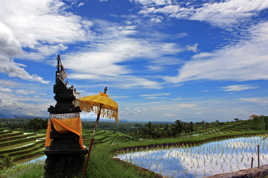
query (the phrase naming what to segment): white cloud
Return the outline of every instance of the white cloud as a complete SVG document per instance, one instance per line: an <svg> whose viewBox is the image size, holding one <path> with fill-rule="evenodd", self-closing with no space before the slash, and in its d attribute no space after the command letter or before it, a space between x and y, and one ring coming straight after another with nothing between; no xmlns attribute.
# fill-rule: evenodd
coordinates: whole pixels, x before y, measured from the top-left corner
<svg viewBox="0 0 268 178"><path fill-rule="evenodd" d="M158 72L164 70L164 67L160 65L151 65L146 67L148 68L148 69L152 71L157 71Z"/></svg>
<svg viewBox="0 0 268 178"><path fill-rule="evenodd" d="M208 3L204 4L201 8L196 9L194 14L190 17L191 19L196 20L207 21L213 24L220 26L228 26L234 24L243 22L243 19L250 17L255 15L262 10L268 8L268 1L258 0L227 0L222 2Z"/></svg>
<svg viewBox="0 0 268 178"><path fill-rule="evenodd" d="M249 29L250 34L249 36L249 40L242 40L236 44L227 46L221 49L215 51L208 55L203 55L195 56L194 59L196 59L185 63L179 70L178 76L172 77L164 77L167 81L175 83L192 80L199 80L203 79L208 80L223 80L238 81L261 80L268 80L268 70L267 72L268 64L267 60L268 58L268 52L266 48L268 44L268 22L264 22L259 24L254 27Z"/></svg>
<svg viewBox="0 0 268 178"><path fill-rule="evenodd" d="M10 28L16 37L23 47L28 47L33 48L41 42L50 44L57 43L68 43L84 39L86 39L86 34L80 21L82 21L81 17L75 15L69 12L64 11L66 7L64 3L58 0L53 1L51 0L45 0L41 2L33 0L29 0L25 1L19 0L13 1L5 0L1 2L0 20Z"/></svg>
<svg viewBox="0 0 268 178"><path fill-rule="evenodd" d="M26 66L14 61L14 58L18 58L39 60L44 58L45 56L49 56L61 50L65 50L67 47L63 44L74 43L72 42L87 40L87 36L90 31L86 31L90 26L90 22L82 19L78 16L66 11L67 6L59 0L46 0L42 1L28 0L25 1L21 0L2 0L0 8L0 60L1 64L0 69L0 73L5 73L10 77L17 77L25 80L36 81L43 83L49 83L41 77L33 74L29 74L25 69Z"/></svg>
<svg viewBox="0 0 268 178"><path fill-rule="evenodd" d="M172 0L130 0L130 1L142 4L143 5L162 5L171 4Z"/></svg>
<svg viewBox="0 0 268 178"><path fill-rule="evenodd" d="M161 88L161 86L158 82L150 80L145 77L135 77L133 74L136 69L131 68L126 64L121 64L127 61L136 60L137 58L141 58L155 64L159 62L161 58L167 55L174 55L184 50L181 47L174 43L161 42L148 38L133 37L133 35L137 35L136 27L129 25L124 26L103 21L96 21L95 23L96 27L99 27L99 34L94 36L94 42L89 46L75 52L67 54L62 57L65 68L71 69L70 78L81 79L96 79L100 81L112 81L117 84L115 86L122 88L138 87L151 88ZM161 62L166 63L166 60Z"/></svg>
<svg viewBox="0 0 268 178"><path fill-rule="evenodd" d="M115 64L117 63L125 61L137 56L142 56L146 51L146 48L141 48L144 46L137 41L132 39L128 39L119 39L115 41L110 41L104 44L100 44L97 48L93 50L89 49L85 51L81 51L71 54L64 56L63 60L66 68L69 68L76 72L83 73L98 75L116 76L122 74L128 73L128 69L126 69L122 66ZM128 52L132 50L134 52Z"/></svg>
<svg viewBox="0 0 268 178"><path fill-rule="evenodd" d="M242 23L251 17L257 15L261 11L268 8L268 2L261 0L228 0L216 2L209 2L201 4L201 6L197 6L195 3L187 2L158 1L150 0L138 0L134 1L144 5L140 13L145 15L158 14L164 14L171 17L182 19L194 20L205 21L214 25L221 26L219 27L231 26L235 24Z"/></svg>
<svg viewBox="0 0 268 178"><path fill-rule="evenodd" d="M178 106L178 109L192 109L196 107L196 104L192 103L180 103L176 106Z"/></svg>
<svg viewBox="0 0 268 178"><path fill-rule="evenodd" d="M48 88L39 83L11 81L9 80L0 80L3 90L0 86L0 115L5 117L10 118L14 116L19 116L19 117L23 116L48 117L47 108L51 105L55 105L51 88L54 86L50 84Z"/></svg>
<svg viewBox="0 0 268 178"><path fill-rule="evenodd" d="M80 2L78 5L78 7L84 6L86 4L84 2Z"/></svg>
<svg viewBox="0 0 268 178"><path fill-rule="evenodd" d="M159 82L155 81L140 77L130 76L121 76L119 77L114 77L112 81L113 85L110 85L114 87L127 89L128 88L137 88L139 87L151 89L160 89L164 87Z"/></svg>
<svg viewBox="0 0 268 178"><path fill-rule="evenodd" d="M240 101L252 103L261 104L266 104L267 106L268 102L268 98L266 97L251 97L247 98L240 98Z"/></svg>
<svg viewBox="0 0 268 178"><path fill-rule="evenodd" d="M0 54L0 63L1 61L0 71L1 73L5 73L10 77L17 77L26 80L33 81L37 81L44 84L48 84L50 82L45 80L41 77L36 75L32 75L25 71L24 68L25 66L15 62L7 57L5 56L1 56Z"/></svg>
<svg viewBox="0 0 268 178"><path fill-rule="evenodd" d="M188 36L188 34L184 32L185 33L178 33L172 36L172 37L177 38L183 38L187 36Z"/></svg>
<svg viewBox="0 0 268 178"><path fill-rule="evenodd" d="M0 87L0 92L7 93L13 92L12 91L12 89L4 87Z"/></svg>
<svg viewBox="0 0 268 178"><path fill-rule="evenodd" d="M168 5L157 7L151 7L151 6L143 8L139 13L142 14L146 15L153 14L163 14L167 15L171 17L180 18L188 18L194 13L194 9L192 8L186 8L180 7L180 6L176 4L177 5Z"/></svg>
<svg viewBox="0 0 268 178"><path fill-rule="evenodd" d="M95 87L99 87L108 86L114 88L128 89L131 88L140 88L140 87L144 88L155 89L159 89L163 88L162 83L155 81L142 77L138 77L130 75L110 76L109 77L105 76L98 76L90 75L84 74L86 75L80 74L75 75L72 75L67 78L80 79L87 79L94 80L99 84L94 84ZM81 88L88 88L91 86L85 85L78 85L80 89Z"/></svg>
<svg viewBox="0 0 268 178"><path fill-rule="evenodd" d="M230 92L235 91L241 91L253 89L259 88L257 86L243 85L231 85L223 87L224 91Z"/></svg>
<svg viewBox="0 0 268 178"><path fill-rule="evenodd" d="M9 27L0 21L0 43L1 47L0 50L0 54L6 56L14 56L22 52L21 50L21 46L19 41L18 41Z"/></svg>
<svg viewBox="0 0 268 178"><path fill-rule="evenodd" d="M145 94L139 95L145 98L146 99L157 99L169 96L171 94L169 93L156 93L152 94Z"/></svg>
<svg viewBox="0 0 268 178"><path fill-rule="evenodd" d="M18 77L22 79L34 81L38 81L42 83L47 83L49 82L42 79L42 78L35 75L31 75L27 72L24 69L25 66L21 64L15 62L11 59L17 55L22 54L21 45L20 43L12 32L9 27L0 21L0 61L1 63L0 68L0 72L2 73L6 73L8 76L13 77Z"/></svg>
<svg viewBox="0 0 268 178"><path fill-rule="evenodd" d="M39 98L38 96L34 97L22 97L9 92L9 93L0 90L0 115L3 115L8 117L17 116L33 116L37 117L39 116L46 117L48 116L47 109L49 105L53 103L52 100L43 98Z"/></svg>
<svg viewBox="0 0 268 178"><path fill-rule="evenodd" d="M268 115L267 108L268 100L261 102L264 104L256 104L256 102L247 102L236 98L232 99L216 98L218 99L206 99L198 100L189 98L187 99L181 99L177 101L172 101L171 99L163 100L159 100L159 102L147 102L143 101L139 102L120 102L120 110L119 114L121 119L125 119L139 121L165 121L163 120L169 121L180 120L189 122L192 121L197 122L203 120L207 122L218 120L225 121L232 120L235 118L243 119L247 119L253 113L258 113L264 115Z"/></svg>
<svg viewBox="0 0 268 178"><path fill-rule="evenodd" d="M113 98L117 100L127 99L131 96L126 96L120 95L122 96L112 95L108 95L112 97L110 98Z"/></svg>
<svg viewBox="0 0 268 178"><path fill-rule="evenodd" d="M198 54L197 54L191 57L194 59L200 59L204 58L211 57L215 54L212 53L203 52Z"/></svg>
<svg viewBox="0 0 268 178"><path fill-rule="evenodd" d="M150 19L151 21L152 22L157 23L161 23L163 21L163 17L161 16L155 16Z"/></svg>
<svg viewBox="0 0 268 178"><path fill-rule="evenodd" d="M33 60L38 61L43 59L47 56L49 56L57 54L58 52L66 50L68 47L62 44L59 44L55 45L39 45L35 47L34 52L26 52L24 51L22 55L19 56L22 58L24 58Z"/></svg>
<svg viewBox="0 0 268 178"><path fill-rule="evenodd" d="M146 68L152 72L156 72L163 71L167 70L169 68L173 68L173 67L184 63L185 62L181 59L173 57L169 57L161 56L157 58L154 58L151 62L153 63L151 64L146 66Z"/></svg>
<svg viewBox="0 0 268 178"><path fill-rule="evenodd" d="M10 80L0 80L1 85L7 87L13 87L18 85L18 83Z"/></svg>
<svg viewBox="0 0 268 178"><path fill-rule="evenodd" d="M35 91L31 90L19 89L15 91L17 94L25 95L34 94L35 94Z"/></svg>
<svg viewBox="0 0 268 178"><path fill-rule="evenodd" d="M70 73L72 74L68 74L68 78L73 79L89 79L87 80L94 79L98 79L101 77L98 75L93 74L79 73Z"/></svg>
<svg viewBox="0 0 268 178"><path fill-rule="evenodd" d="M198 53L198 43L193 44L195 45L187 45L186 47L188 51L191 51L196 53L197 51Z"/></svg>

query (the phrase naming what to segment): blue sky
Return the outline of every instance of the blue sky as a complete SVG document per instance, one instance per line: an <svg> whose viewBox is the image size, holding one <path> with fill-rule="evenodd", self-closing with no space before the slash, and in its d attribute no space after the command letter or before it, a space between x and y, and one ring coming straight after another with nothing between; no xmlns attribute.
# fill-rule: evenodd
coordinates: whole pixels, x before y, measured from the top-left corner
<svg viewBox="0 0 268 178"><path fill-rule="evenodd" d="M2 0L0 10L0 115L4 117L27 116L48 116L47 108L56 102L53 99L53 86L55 79L56 54L60 54L64 65L67 71L69 83L74 85L83 97L103 90L104 86L108 86L108 94L119 103L119 115L121 120L142 121L172 121L176 120L191 121L227 121L235 118L246 119L252 114L268 115L268 99L267 83L268 75L268 1L260 0L197 0L178 1L174 0L89 0L85 1L77 0L44 0L40 1L30 0ZM93 114L82 113L81 118L95 118Z"/></svg>

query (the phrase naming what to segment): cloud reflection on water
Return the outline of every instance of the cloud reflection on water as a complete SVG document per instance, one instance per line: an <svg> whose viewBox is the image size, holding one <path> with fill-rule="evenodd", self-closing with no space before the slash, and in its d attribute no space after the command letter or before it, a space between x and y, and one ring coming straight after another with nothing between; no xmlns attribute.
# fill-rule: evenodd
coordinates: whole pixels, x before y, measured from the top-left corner
<svg viewBox="0 0 268 178"><path fill-rule="evenodd" d="M122 160L130 162L138 166L142 167L169 177L178 177L176 178L185 177L190 178L207 176L226 172L230 172L248 168L251 166L251 157L254 157L254 166L257 166L257 159L256 152L258 143L260 146L260 161L261 165L268 164L268 140L258 136L257 137L237 138L214 142L204 144L199 146L179 148L173 148L158 150L151 150L117 155L116 157Z"/></svg>

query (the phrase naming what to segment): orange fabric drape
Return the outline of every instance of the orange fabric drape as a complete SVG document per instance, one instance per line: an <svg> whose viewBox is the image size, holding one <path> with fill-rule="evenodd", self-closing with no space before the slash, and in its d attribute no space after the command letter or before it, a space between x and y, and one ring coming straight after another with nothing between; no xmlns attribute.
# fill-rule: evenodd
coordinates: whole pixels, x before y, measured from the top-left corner
<svg viewBox="0 0 268 178"><path fill-rule="evenodd" d="M57 132L61 133L72 132L79 136L79 141L81 148L84 148L82 136L82 126L80 118L79 117L77 118L60 119L52 118L48 120L48 125L46 135L45 146L48 147L50 146L51 142L50 134L51 130L51 124L52 122L53 126Z"/></svg>

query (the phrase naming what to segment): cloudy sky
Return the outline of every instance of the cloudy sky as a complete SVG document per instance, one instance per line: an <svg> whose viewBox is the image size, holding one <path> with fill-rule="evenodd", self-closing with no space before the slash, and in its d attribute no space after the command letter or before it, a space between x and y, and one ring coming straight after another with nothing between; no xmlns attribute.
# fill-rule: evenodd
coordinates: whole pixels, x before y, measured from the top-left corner
<svg viewBox="0 0 268 178"><path fill-rule="evenodd" d="M60 54L68 75L68 81L75 86L83 97L103 90L104 86L108 86L108 94L118 102L121 120L144 121L172 121L176 120L193 121L233 120L234 118L247 119L251 113L268 115L268 1L263 0L92 0L1 0L0 17L0 117L38 116L47 117L49 105L54 104L53 84L55 83L55 73L56 55ZM91 114L82 113L82 118L95 117Z"/></svg>

